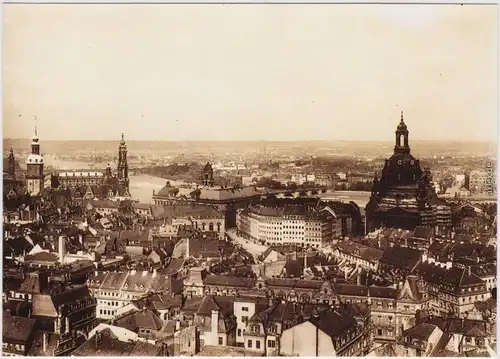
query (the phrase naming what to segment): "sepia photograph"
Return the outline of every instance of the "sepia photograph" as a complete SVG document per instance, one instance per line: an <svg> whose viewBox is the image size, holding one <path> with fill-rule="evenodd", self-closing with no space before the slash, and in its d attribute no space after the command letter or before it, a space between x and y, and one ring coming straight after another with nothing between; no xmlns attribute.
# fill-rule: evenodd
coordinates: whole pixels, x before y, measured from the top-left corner
<svg viewBox="0 0 500 359"><path fill-rule="evenodd" d="M11 4L3 5L2 48L3 130L2 356L123 357L194 356L211 357L497 357L497 171L499 96L499 21L498 4L337 4L230 4Z"/></svg>

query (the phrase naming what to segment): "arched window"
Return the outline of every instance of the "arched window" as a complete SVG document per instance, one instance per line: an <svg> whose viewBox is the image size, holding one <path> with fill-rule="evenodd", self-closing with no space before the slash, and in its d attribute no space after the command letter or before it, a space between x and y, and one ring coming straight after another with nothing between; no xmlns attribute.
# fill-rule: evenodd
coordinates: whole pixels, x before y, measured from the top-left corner
<svg viewBox="0 0 500 359"><path fill-rule="evenodd" d="M220 232L221 230L221 224L219 223L217 223L217 231Z"/></svg>
<svg viewBox="0 0 500 359"><path fill-rule="evenodd" d="M205 231L206 223L203 222L202 225L202 230Z"/></svg>
<svg viewBox="0 0 500 359"><path fill-rule="evenodd" d="M404 140L404 136L402 133L399 138L399 144L400 146L404 146L405 142Z"/></svg>
<svg viewBox="0 0 500 359"><path fill-rule="evenodd" d="M211 221L209 224L209 231L213 231L214 229L214 225Z"/></svg>

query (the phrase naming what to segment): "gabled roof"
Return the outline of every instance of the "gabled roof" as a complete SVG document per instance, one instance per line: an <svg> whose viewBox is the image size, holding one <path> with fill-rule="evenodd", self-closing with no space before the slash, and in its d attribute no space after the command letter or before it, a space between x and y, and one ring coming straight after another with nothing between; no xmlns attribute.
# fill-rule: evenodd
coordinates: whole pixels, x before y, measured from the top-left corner
<svg viewBox="0 0 500 359"><path fill-rule="evenodd" d="M205 285L220 286L226 286L238 288L238 287L245 288L252 288L255 286L256 280L255 278L237 277L233 276L213 275L208 275L204 281Z"/></svg>
<svg viewBox="0 0 500 359"><path fill-rule="evenodd" d="M116 326L122 327L131 331L136 332L140 329L146 329L158 331L162 328L163 324L162 320L151 310L141 310L127 314L120 318L116 319Z"/></svg>
<svg viewBox="0 0 500 359"><path fill-rule="evenodd" d="M117 356L115 357L124 356L159 356L162 350L160 345L159 346L142 341L130 342L123 342L117 339L117 338L108 327L86 341L84 344L71 353L72 356ZM95 337L99 335L99 339Z"/></svg>
<svg viewBox="0 0 500 359"><path fill-rule="evenodd" d="M316 315L315 315L307 320L330 337L332 338L332 341L335 347L337 342L334 339L344 334L349 330L355 330L357 323L355 319L351 316L345 314L341 314L330 310L325 310Z"/></svg>
<svg viewBox="0 0 500 359"><path fill-rule="evenodd" d="M2 339L3 343L27 344L28 339L32 334L35 329L36 321L35 319L16 316L12 316L3 314L2 329Z"/></svg>
<svg viewBox="0 0 500 359"><path fill-rule="evenodd" d="M430 336L434 331L437 327L436 325L432 324L424 323L420 323L404 331L404 336L418 339L423 340L428 340Z"/></svg>
<svg viewBox="0 0 500 359"><path fill-rule="evenodd" d="M380 263L381 263L405 270L412 271L421 259L421 252L417 250L405 247L394 246L385 249L383 254L380 259Z"/></svg>

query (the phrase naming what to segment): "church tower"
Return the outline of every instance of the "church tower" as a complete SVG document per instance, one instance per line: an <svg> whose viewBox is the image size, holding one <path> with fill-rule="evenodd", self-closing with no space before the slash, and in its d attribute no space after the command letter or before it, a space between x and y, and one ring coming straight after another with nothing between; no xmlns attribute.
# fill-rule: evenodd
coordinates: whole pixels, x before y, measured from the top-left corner
<svg viewBox="0 0 500 359"><path fill-rule="evenodd" d="M29 193L33 196L39 195L42 191L44 184L44 170L43 157L40 153L40 148L39 139L37 133L37 129L35 125L35 133L32 139L31 148L31 152L27 158L27 168L26 179L27 189Z"/></svg>
<svg viewBox="0 0 500 359"><path fill-rule="evenodd" d="M124 135L122 132L122 138L120 142L118 155L117 176L120 185L124 186L128 191L129 185L128 171L127 154L127 147L124 139Z"/></svg>
<svg viewBox="0 0 500 359"><path fill-rule="evenodd" d="M7 162L8 168L3 171L5 171L12 175L12 178L15 179L15 173L16 165L14 153L12 148L10 148L9 156L8 157Z"/></svg>
<svg viewBox="0 0 500 359"><path fill-rule="evenodd" d="M406 125L404 121L403 111L401 111L401 116L400 121L395 132L396 138L396 142L394 150L394 153L399 153L408 154L410 153L409 140L409 132Z"/></svg>

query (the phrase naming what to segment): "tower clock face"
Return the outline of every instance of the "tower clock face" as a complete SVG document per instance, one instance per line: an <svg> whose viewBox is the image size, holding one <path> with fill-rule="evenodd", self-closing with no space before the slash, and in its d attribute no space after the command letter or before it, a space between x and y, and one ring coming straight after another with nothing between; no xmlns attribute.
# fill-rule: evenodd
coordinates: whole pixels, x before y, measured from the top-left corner
<svg viewBox="0 0 500 359"><path fill-rule="evenodd" d="M27 175L30 176L40 176L42 173L42 167L38 165L34 166L28 166L27 169Z"/></svg>

